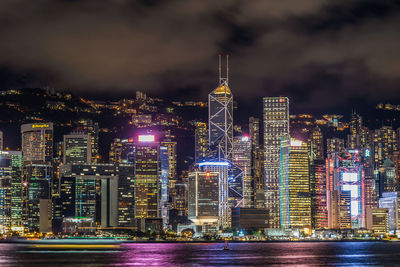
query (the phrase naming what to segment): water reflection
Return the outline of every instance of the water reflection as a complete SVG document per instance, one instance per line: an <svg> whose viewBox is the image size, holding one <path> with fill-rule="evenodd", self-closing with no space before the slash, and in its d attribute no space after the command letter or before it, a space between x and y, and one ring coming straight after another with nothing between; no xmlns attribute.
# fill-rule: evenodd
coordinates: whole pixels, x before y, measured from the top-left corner
<svg viewBox="0 0 400 267"><path fill-rule="evenodd" d="M375 265L399 265L400 243L368 242L316 242L278 243L229 243L230 250L223 250L224 243L125 243L118 249L101 250L69 249L52 250L42 249L30 250L26 247L13 244L0 244L0 266L7 266L114 266L178 266L187 265L208 266L231 265L249 266L260 265L287 265L318 266L335 265L339 266L348 265L356 266Z"/></svg>

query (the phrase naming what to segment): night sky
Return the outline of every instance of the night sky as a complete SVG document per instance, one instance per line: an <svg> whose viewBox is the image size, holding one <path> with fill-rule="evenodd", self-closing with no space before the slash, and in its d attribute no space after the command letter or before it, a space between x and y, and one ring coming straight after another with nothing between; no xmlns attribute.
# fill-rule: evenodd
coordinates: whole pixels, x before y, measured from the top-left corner
<svg viewBox="0 0 400 267"><path fill-rule="evenodd" d="M206 100L207 93L217 86L217 74L218 54L230 54L230 85L235 98L246 112L263 96L289 95L294 112L335 112L350 113L352 107L368 107L372 109L378 100L399 104L400 66L400 1L390 0L217 0L170 0L162 1L94 0L90 1L68 0L1 0L0 5L0 89L24 87L48 87L101 97L134 96L134 91L139 90L161 97L177 98L183 100Z"/></svg>

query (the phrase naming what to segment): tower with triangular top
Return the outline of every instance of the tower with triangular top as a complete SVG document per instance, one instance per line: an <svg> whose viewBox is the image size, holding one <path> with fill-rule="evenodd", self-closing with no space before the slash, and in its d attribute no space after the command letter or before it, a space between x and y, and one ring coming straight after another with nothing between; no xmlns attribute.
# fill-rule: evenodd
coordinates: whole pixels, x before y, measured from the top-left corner
<svg viewBox="0 0 400 267"><path fill-rule="evenodd" d="M229 87L229 55L226 56L226 76L222 77L221 55L219 55L219 85L208 96L209 124L209 139L210 157L214 159L232 161L233 128L233 96Z"/></svg>

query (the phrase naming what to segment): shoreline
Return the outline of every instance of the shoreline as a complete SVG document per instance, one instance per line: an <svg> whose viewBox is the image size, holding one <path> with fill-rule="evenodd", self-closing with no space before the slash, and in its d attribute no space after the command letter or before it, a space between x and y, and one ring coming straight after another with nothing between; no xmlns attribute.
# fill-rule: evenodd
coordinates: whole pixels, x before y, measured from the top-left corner
<svg viewBox="0 0 400 267"><path fill-rule="evenodd" d="M337 243L342 242L346 243L351 242L382 242L389 243L394 242L389 240L298 240L294 241L288 240L262 240L250 241L229 240L228 243L319 243L323 242L324 243ZM168 243L180 243L184 244L189 243L197 244L206 243L225 243L225 240L209 240L211 241L203 240L184 241L166 240L161 241L159 240L129 240L109 239L110 242L115 242L119 241L119 242L124 244L145 243L161 243L159 244ZM42 243L47 241L51 243L51 240L56 240L61 243L63 240L67 240L70 242L75 239L53 239L31 240L26 240L20 239L22 240L0 240L0 244L8 244L6 243L15 244L29 244ZM89 243L96 243L96 239L76 239L77 241L81 240L90 241L94 241ZM104 241L102 242L107 242L107 239L100 239Z"/></svg>

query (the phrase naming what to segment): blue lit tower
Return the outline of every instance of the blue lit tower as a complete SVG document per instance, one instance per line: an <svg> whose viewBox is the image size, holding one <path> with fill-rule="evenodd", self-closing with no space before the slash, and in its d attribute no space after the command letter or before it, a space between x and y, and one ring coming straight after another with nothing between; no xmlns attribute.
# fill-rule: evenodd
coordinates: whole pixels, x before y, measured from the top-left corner
<svg viewBox="0 0 400 267"><path fill-rule="evenodd" d="M168 225L169 219L169 172L170 164L168 151L168 147L166 146L161 145L159 148L159 162L160 172L159 181L160 203L160 213L163 220L164 225Z"/></svg>

